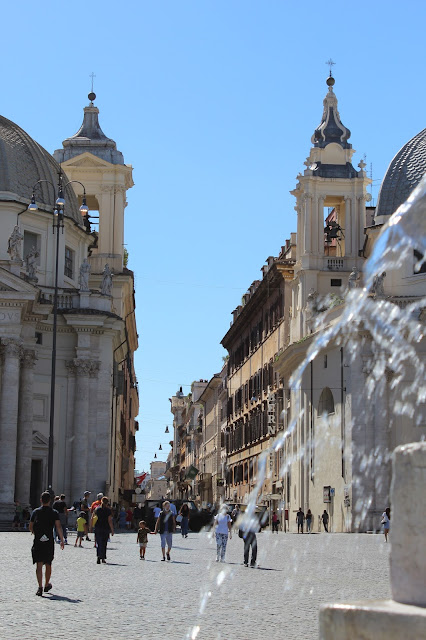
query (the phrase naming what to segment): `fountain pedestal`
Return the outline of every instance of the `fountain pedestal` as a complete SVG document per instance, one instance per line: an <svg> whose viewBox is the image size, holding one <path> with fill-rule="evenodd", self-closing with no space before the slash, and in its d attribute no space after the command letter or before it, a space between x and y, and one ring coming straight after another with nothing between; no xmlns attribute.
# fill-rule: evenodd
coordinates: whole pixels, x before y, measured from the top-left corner
<svg viewBox="0 0 426 640"><path fill-rule="evenodd" d="M426 442L419 442L398 447L393 454L393 476L391 490L391 534L390 572L393 600L356 602L322 606L320 613L320 640L404 640L426 638L426 547L424 540L426 525Z"/></svg>

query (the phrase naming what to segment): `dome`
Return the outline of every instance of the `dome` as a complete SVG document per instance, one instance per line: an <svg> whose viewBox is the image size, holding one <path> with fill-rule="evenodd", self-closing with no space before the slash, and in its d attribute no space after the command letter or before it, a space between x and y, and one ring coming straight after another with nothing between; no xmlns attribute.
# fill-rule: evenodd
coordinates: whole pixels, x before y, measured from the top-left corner
<svg viewBox="0 0 426 640"><path fill-rule="evenodd" d="M45 182L40 183L35 190L35 197L37 204L49 211L53 211L53 205L57 192L59 165L50 154L17 125L4 117L0 116L0 200L6 199L4 194L8 194L7 199L29 204L31 198L33 187L38 180L47 180L55 186L55 193L50 185ZM71 185L65 189L66 206L64 212L66 217L70 218L79 225L83 225L83 220L79 211L77 198ZM64 184L68 181L64 174Z"/></svg>
<svg viewBox="0 0 426 640"><path fill-rule="evenodd" d="M395 156L389 165L380 189L375 216L392 215L407 198L426 172L426 128L405 144Z"/></svg>

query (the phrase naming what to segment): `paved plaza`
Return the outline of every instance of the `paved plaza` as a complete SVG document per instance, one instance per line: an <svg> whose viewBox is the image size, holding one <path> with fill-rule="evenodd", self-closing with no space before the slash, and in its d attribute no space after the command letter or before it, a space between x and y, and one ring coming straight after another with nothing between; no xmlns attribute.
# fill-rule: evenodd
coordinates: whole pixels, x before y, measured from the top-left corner
<svg viewBox="0 0 426 640"><path fill-rule="evenodd" d="M0 616L0 639L5 640L74 640L80 636L96 640L122 639L171 640L288 640L318 637L318 610L321 603L361 599L390 597L388 562L389 545L384 544L383 535L323 534L304 535L264 532L258 535L259 551L257 569L245 568L242 563L243 542L235 533L228 543L226 563L215 563L215 544L208 533L190 534L186 540L175 534L171 562L161 562L160 536L150 536L145 562L140 560L135 534L117 533L109 545L107 565L97 565L93 543L84 542L84 549L74 548L74 536L68 539L73 543L61 551L57 545L52 577L53 590L41 598L35 596L37 586L30 551L33 536L23 532L0 533L3 577Z"/></svg>

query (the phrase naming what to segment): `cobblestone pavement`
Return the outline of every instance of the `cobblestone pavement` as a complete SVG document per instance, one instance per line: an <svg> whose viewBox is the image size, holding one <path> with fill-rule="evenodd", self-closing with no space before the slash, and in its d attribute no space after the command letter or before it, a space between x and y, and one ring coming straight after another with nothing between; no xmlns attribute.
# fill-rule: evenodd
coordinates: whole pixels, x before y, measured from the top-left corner
<svg viewBox="0 0 426 640"><path fill-rule="evenodd" d="M68 545L62 552L57 544L52 576L53 590L41 598L34 596L37 586L30 553L32 537L28 532L0 533L3 578L0 600L0 639L37 640L88 638L92 640L126 639L166 640L288 640L318 637L318 610L321 603L361 599L390 597L388 562L389 546L380 535L334 534L302 535L264 532L258 535L258 569L245 568L242 563L242 540L235 534L228 544L225 564L216 563L215 543L207 533L190 534L187 539L175 534L171 562L161 562L160 536L149 536L146 561L139 561L136 534L117 533L109 544L107 565L97 565L93 543L85 542L83 549Z"/></svg>

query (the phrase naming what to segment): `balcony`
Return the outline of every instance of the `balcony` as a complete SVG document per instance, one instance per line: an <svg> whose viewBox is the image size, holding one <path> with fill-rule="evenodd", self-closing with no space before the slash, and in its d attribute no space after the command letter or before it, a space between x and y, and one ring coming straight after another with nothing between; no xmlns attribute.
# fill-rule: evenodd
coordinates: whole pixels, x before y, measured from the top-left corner
<svg viewBox="0 0 426 640"><path fill-rule="evenodd" d="M343 271L348 270L348 267L346 259L342 257L326 257L324 260L323 270L330 271Z"/></svg>

